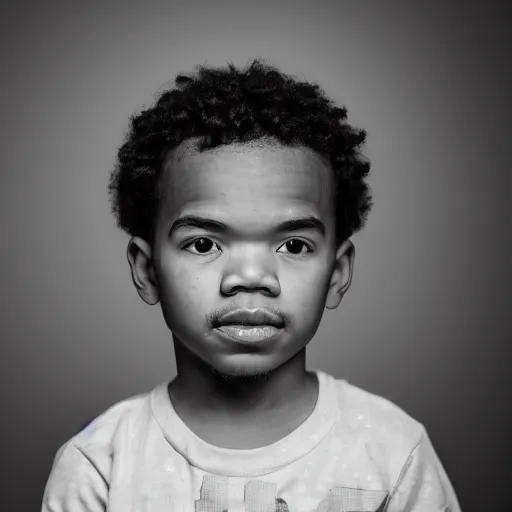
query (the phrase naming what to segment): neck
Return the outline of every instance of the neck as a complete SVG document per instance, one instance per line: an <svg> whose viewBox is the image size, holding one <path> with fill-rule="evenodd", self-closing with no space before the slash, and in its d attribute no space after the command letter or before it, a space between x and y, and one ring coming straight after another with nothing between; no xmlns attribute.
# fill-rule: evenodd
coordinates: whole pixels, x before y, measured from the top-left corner
<svg viewBox="0 0 512 512"><path fill-rule="evenodd" d="M184 408L191 403L197 415L207 418L209 414L218 418L223 417L232 421L250 421L276 411L282 411L282 415L289 414L291 408L311 397L312 389L316 387L316 377L305 370L306 359L305 348L279 367L265 374L235 377L225 375L215 370L186 348L176 337L174 342L178 374L169 387L169 392L174 404Z"/></svg>

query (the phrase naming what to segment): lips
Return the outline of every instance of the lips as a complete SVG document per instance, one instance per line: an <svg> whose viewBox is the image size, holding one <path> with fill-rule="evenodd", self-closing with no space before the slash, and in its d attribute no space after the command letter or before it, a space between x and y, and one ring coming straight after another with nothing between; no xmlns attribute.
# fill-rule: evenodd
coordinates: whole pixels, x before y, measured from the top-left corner
<svg viewBox="0 0 512 512"><path fill-rule="evenodd" d="M239 309L227 313L221 316L218 320L218 326L272 326L276 328L280 328L284 327L284 322L279 316L272 312L264 309L255 309L251 310L247 309Z"/></svg>
<svg viewBox="0 0 512 512"><path fill-rule="evenodd" d="M263 309L238 309L222 315L219 319L215 330L224 338L241 343L248 343L267 342L278 337L284 326L284 322L281 317L270 311Z"/></svg>
<svg viewBox="0 0 512 512"><path fill-rule="evenodd" d="M236 341L244 343L245 342L250 343L263 341L274 337L280 333L280 329L274 326L265 325L263 326L252 326L226 325L218 328L217 331L224 335L224 336Z"/></svg>

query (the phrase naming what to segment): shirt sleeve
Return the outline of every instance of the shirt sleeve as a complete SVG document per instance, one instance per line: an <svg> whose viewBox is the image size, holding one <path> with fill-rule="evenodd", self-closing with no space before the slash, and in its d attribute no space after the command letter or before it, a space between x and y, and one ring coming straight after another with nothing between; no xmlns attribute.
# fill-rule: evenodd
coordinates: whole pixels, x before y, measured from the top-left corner
<svg viewBox="0 0 512 512"><path fill-rule="evenodd" d="M108 493L108 484L94 465L75 445L68 443L60 448L56 455L49 478L46 485L43 497L42 512L106 512Z"/></svg>
<svg viewBox="0 0 512 512"><path fill-rule="evenodd" d="M427 433L423 427L420 441L413 450L407 460L392 494L386 510L390 512L462 512L457 497L443 466L435 451Z"/></svg>

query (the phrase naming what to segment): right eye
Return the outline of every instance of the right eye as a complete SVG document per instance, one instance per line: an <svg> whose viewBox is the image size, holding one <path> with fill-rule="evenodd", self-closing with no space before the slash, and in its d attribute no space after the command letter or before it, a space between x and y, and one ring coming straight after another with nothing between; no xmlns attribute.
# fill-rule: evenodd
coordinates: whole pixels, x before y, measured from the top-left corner
<svg viewBox="0 0 512 512"><path fill-rule="evenodd" d="M220 247L214 242L209 238L205 237L201 237L191 242L182 249L197 255L208 255L212 254L218 251L212 251L212 247L216 246L220 252ZM195 250L191 250L192 247Z"/></svg>

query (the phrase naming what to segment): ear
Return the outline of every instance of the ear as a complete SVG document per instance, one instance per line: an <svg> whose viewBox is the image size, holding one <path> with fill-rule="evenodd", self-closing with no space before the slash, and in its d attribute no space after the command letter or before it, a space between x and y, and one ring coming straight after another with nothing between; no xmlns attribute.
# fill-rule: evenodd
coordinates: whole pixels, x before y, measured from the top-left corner
<svg viewBox="0 0 512 512"><path fill-rule="evenodd" d="M135 286L140 296L147 304L154 305L159 302L159 296L153 264L151 248L146 241L139 237L132 237L128 245L127 254L127 258L131 269L132 279Z"/></svg>
<svg viewBox="0 0 512 512"><path fill-rule="evenodd" d="M352 278L355 254L355 250L354 246L350 240L346 240L340 244L337 250L334 265L334 267L328 292L325 307L328 309L334 309L338 307L344 295L350 286Z"/></svg>

